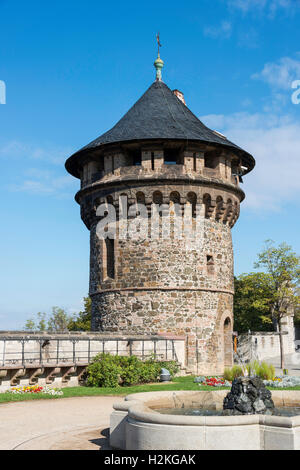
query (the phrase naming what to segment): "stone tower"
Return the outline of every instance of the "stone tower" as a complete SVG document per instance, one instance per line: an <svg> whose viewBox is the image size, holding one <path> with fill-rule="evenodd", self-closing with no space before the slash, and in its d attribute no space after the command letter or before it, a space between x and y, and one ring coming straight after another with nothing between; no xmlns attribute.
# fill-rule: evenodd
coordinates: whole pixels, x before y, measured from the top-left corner
<svg viewBox="0 0 300 470"><path fill-rule="evenodd" d="M161 79L162 60L158 57L154 64L156 68L156 80L144 94L113 128L67 159L66 170L81 181L81 189L76 195L76 201L80 204L82 220L90 231L90 295L92 299L92 329L125 334L160 334L184 335L186 339L186 360L189 370L209 374L222 373L225 365L232 365L233 291L233 255L231 230L239 216L240 204L245 194L239 186L241 176L251 171L255 164L254 158L221 134L206 127L186 106L183 95L179 90L172 91ZM155 238L147 237L136 239L119 237L120 212L124 213L124 199L129 208L141 203L147 207L146 218L150 220L154 204L169 207L189 208L192 215L190 227L191 232L196 220L200 220L202 229L196 244L187 246L187 239L175 237L172 227L172 210L169 236ZM102 204L115 208L117 219L115 239L97 237L97 226L106 214L97 210ZM164 211L158 210L160 228L164 223Z"/></svg>

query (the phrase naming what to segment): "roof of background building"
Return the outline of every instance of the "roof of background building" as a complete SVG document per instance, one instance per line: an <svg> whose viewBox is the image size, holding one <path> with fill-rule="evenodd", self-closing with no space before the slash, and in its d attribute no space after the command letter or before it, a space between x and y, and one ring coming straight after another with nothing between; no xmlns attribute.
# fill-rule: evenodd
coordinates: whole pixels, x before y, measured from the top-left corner
<svg viewBox="0 0 300 470"><path fill-rule="evenodd" d="M84 154L105 145L124 142L157 139L195 141L220 145L229 148L240 156L242 161L249 171L255 166L255 159L249 154L220 134L206 127L172 91L168 86L161 81L155 81L142 96L118 122L114 127L71 156L66 163L66 167L69 172L75 176L78 176L77 167L79 157Z"/></svg>

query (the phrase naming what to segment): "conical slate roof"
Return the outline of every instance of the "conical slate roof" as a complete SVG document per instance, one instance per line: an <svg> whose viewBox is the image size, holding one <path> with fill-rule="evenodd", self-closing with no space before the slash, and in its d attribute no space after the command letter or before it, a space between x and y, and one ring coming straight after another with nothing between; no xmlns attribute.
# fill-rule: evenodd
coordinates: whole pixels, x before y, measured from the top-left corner
<svg viewBox="0 0 300 470"><path fill-rule="evenodd" d="M212 143L227 147L239 154L245 166L250 170L254 167L255 161L253 157L242 149L219 134L205 126L171 90L168 86L161 81L155 81L144 94L122 118L118 122L112 129L106 132L70 157L66 163L66 169L75 176L78 176L77 167L78 159L82 155L104 145L123 142L156 139L196 141L204 143Z"/></svg>

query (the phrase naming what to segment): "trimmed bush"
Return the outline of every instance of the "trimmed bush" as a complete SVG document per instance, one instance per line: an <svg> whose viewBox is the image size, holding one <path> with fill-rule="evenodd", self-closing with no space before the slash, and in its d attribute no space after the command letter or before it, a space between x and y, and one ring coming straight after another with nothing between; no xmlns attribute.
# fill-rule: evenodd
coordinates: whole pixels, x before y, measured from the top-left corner
<svg viewBox="0 0 300 470"><path fill-rule="evenodd" d="M90 386L105 387L111 387L115 388L119 385L127 386L153 382L157 382L162 368L166 368L170 371L171 377L175 375L179 369L175 361L165 361L161 362L153 359L153 358L143 361L135 356L125 356L111 355L108 353L101 353L94 358L92 362L87 368L87 376L86 385Z"/></svg>
<svg viewBox="0 0 300 470"><path fill-rule="evenodd" d="M115 361L114 357L109 354L102 353L96 356L91 364L87 368L87 386L110 387L117 387L122 370L121 366Z"/></svg>

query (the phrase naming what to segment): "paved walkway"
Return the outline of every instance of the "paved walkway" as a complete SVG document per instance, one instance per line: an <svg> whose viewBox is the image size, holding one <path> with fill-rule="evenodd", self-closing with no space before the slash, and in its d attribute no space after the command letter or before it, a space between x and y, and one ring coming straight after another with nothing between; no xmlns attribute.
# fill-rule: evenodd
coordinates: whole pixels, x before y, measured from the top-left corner
<svg viewBox="0 0 300 470"><path fill-rule="evenodd" d="M90 450L109 449L108 432L110 415L113 403L123 399L116 397L104 397L85 397L17 402L0 404L0 450L11 450L15 449L26 450Z"/></svg>
<svg viewBox="0 0 300 470"><path fill-rule="evenodd" d="M295 352L294 354L290 354L285 356L285 368L288 369L288 373L289 375L300 376L300 352ZM266 359L266 362L270 363L274 365L276 370L276 374L282 375L282 371L280 368L280 357L276 357L274 358Z"/></svg>

